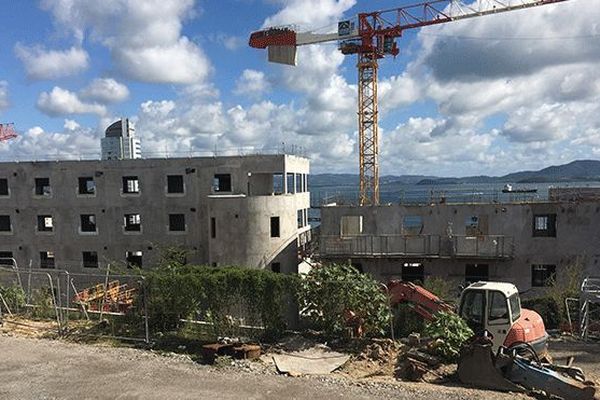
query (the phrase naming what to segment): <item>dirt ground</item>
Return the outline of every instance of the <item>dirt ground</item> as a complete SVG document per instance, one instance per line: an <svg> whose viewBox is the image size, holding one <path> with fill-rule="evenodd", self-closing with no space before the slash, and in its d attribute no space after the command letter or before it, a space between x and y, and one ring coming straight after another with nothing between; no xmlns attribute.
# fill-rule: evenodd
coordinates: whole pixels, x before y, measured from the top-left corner
<svg viewBox="0 0 600 400"><path fill-rule="evenodd" d="M532 398L522 395L476 390L459 386L447 380L440 384L401 382L394 379L394 362L397 349L383 346L384 353L379 362L370 357L354 357L352 362L333 374L323 376L301 377L289 377L278 375L273 365L262 362L236 361L215 367L199 364L186 355L157 353L153 351L111 346L107 344L82 344L56 339L55 328L51 322L18 321L0 327L0 399L38 400L71 399L263 399L396 399L503 400ZM575 356L575 366L581 367L589 379L600 385L600 344L583 343L565 337L550 340L550 352L556 362L564 364L569 356ZM380 346L375 347L381 352Z"/></svg>
<svg viewBox="0 0 600 400"><path fill-rule="evenodd" d="M0 341L0 398L25 400L54 399L215 399L307 399L315 400L336 399L408 399L412 400L439 399L460 400L465 399L505 400L526 397L463 388L417 383L378 383L365 380L354 381L334 376L303 378L294 378L253 372L239 369L219 368L197 364L184 356L166 356L143 350L86 345L54 340L29 338L2 335Z"/></svg>

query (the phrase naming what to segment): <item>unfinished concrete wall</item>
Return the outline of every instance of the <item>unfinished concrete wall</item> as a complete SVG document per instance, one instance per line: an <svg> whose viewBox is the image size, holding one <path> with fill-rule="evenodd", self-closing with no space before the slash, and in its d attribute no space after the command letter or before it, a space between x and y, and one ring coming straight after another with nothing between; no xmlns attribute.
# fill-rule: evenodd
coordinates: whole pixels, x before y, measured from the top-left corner
<svg viewBox="0 0 600 400"><path fill-rule="evenodd" d="M255 174L266 176L285 171L306 175L309 171L308 159L284 155L259 155L255 156L133 160L0 163L0 184L4 178L8 184L8 195L0 195L0 216L10 216L10 231L0 231L0 255L11 253L20 266L41 266L40 251L53 252L55 267L77 271L92 270L83 266L83 252L96 252L100 267L110 262L124 264L126 252L141 252L143 268L151 266L165 247L178 246L189 250L189 262L223 265L232 263L260 268L270 265L259 261L280 256L272 253L290 238L297 238L303 230L297 227L297 209L309 209L308 193L289 193L278 197L268 190L268 179L263 177L261 194L248 193L250 179ZM278 240L271 240L262 227L264 217L273 212L280 214L282 235ZM232 228L218 245L211 238L211 217L224 221L230 217ZM82 177L92 178L95 185L94 193L80 194L79 181ZM81 215L94 215L96 231L82 232ZM51 216L53 228L46 231L38 230L39 216ZM139 215L139 227L125 226L125 215ZM176 193L168 193L168 175L178 176ZM126 193L123 177L135 177L138 183L128 185L135 193ZM49 188L35 188L36 178L49 179ZM298 260L288 256L286 269L293 270ZM169 229L175 221L178 230ZM221 177L220 189L216 175Z"/></svg>
<svg viewBox="0 0 600 400"><path fill-rule="evenodd" d="M600 240L600 203L590 202L553 202L494 204L434 204L423 206L390 205L375 207L358 207L346 206L326 207L321 210L321 254L323 258L337 261L350 259L352 263L360 264L364 270L383 280L393 277L401 277L402 266L406 263L423 263L425 276L438 276L464 283L467 264L487 264L488 280L511 281L522 291L529 291L533 294L544 290L543 286L539 287L539 268L554 269L557 279L563 279L567 266L577 262L581 264L586 275L600 275L598 262L600 255L597 245ZM359 235L344 238L341 234L341 221L346 216L361 216L363 228ZM406 224L413 225L419 220L423 223L418 232L407 233ZM542 217L537 224L548 223L548 232L536 230L536 216Z"/></svg>

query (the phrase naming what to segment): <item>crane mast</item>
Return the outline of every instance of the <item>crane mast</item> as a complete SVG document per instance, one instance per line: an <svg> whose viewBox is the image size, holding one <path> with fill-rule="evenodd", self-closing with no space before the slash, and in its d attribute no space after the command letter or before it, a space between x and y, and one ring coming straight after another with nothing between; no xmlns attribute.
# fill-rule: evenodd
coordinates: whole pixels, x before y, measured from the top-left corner
<svg viewBox="0 0 600 400"><path fill-rule="evenodd" d="M378 103L378 60L388 55L395 56L399 54L396 40L406 30L455 21L562 2L569 0L477 0L471 3L457 0L432 0L393 9L358 14L357 21L339 21L337 33L320 34L311 32L299 33L289 27L277 27L264 29L251 34L249 43L252 48L268 48L269 61L292 65L296 64L296 47L302 45L338 41L340 50L344 55L357 54L358 82L358 133L359 155L359 205L379 205L379 160Z"/></svg>

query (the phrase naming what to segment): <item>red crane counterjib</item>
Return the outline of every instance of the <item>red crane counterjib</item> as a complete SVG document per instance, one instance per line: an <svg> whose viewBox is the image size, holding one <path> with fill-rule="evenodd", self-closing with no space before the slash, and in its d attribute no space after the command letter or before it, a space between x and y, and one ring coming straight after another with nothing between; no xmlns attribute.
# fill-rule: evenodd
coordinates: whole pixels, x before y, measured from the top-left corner
<svg viewBox="0 0 600 400"><path fill-rule="evenodd" d="M15 131L14 128L14 124L12 123L0 123L0 142L7 141L11 139L15 138L18 136Z"/></svg>
<svg viewBox="0 0 600 400"><path fill-rule="evenodd" d="M249 40L249 45L254 48L264 49L272 45L286 45L295 46L297 45L296 32L289 28L268 28L268 29L257 31L252 33Z"/></svg>

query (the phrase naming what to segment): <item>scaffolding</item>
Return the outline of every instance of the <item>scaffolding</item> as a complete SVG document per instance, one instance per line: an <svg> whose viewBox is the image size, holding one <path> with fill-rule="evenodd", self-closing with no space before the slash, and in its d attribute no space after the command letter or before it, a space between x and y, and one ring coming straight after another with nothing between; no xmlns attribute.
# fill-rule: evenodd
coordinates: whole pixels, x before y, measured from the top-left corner
<svg viewBox="0 0 600 400"><path fill-rule="evenodd" d="M586 277L581 285L579 303L579 331L580 335L583 340L588 340L593 336L597 337L600 330L600 278L596 277Z"/></svg>

